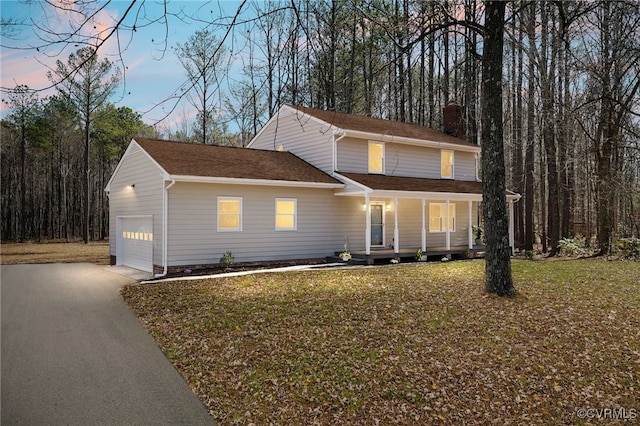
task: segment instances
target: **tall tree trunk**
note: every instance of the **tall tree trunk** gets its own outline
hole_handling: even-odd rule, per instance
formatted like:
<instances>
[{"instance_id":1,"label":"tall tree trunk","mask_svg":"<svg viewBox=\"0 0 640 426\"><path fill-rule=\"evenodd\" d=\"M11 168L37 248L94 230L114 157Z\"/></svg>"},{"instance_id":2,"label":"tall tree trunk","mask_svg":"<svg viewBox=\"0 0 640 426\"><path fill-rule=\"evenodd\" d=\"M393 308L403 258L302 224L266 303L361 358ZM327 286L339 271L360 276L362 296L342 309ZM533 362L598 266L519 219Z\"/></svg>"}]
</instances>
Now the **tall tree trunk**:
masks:
<instances>
[{"instance_id":1,"label":"tall tree trunk","mask_svg":"<svg viewBox=\"0 0 640 426\"><path fill-rule=\"evenodd\" d=\"M90 228L90 151L90 110L85 111L85 120L84 135L85 139L84 162L84 216L83 238L85 244L89 244L90 234L89 236ZM88 101L86 105L90 105Z\"/></svg>"},{"instance_id":2,"label":"tall tree trunk","mask_svg":"<svg viewBox=\"0 0 640 426\"><path fill-rule=\"evenodd\" d=\"M511 271L505 179L505 165L503 139L502 80L503 48L506 3L501 1L486 1L485 34L482 67L482 130L483 210L485 221L486 257L485 268L485 287L487 292L505 296L513 296L516 292L512 280Z\"/></svg>"},{"instance_id":3,"label":"tall tree trunk","mask_svg":"<svg viewBox=\"0 0 640 426\"><path fill-rule=\"evenodd\" d=\"M476 58L475 56L477 48L477 32L469 28L465 28L465 75L464 79L466 83L465 88L465 98L463 104L465 107L465 112L466 116L465 123L466 128L465 133L465 139L475 144L478 144L478 133L476 112L477 98L477 87L478 71ZM470 22L476 23L476 9L477 5L475 0L468 0L465 4L465 19Z\"/></svg>"},{"instance_id":4,"label":"tall tree trunk","mask_svg":"<svg viewBox=\"0 0 640 426\"><path fill-rule=\"evenodd\" d=\"M27 144L26 135L26 121L23 115L20 130L20 146L21 166L20 189L20 236L19 241L25 241L25 226L27 218L26 211L26 142Z\"/></svg>"},{"instance_id":5,"label":"tall tree trunk","mask_svg":"<svg viewBox=\"0 0 640 426\"><path fill-rule=\"evenodd\" d=\"M549 13L547 4L542 4L542 25L541 44L542 56L540 73L541 79L543 126L543 140L546 158L548 189L547 220L547 226L549 242L551 249L550 255L553 256L557 254L560 229L559 186L558 174L557 143L555 133L555 112L554 108L555 78L555 66L557 55L557 37L553 35L553 23L549 24ZM552 36L551 57L548 57L548 36L550 32Z\"/></svg>"},{"instance_id":6,"label":"tall tree trunk","mask_svg":"<svg viewBox=\"0 0 640 426\"><path fill-rule=\"evenodd\" d=\"M534 186L535 176L535 75L534 56L532 51L535 47L535 18L536 2L531 2L529 7L530 11L527 21L527 37L529 45L527 80L528 78L527 97L527 131L524 166L525 170L524 175L524 209L525 211L524 250L533 250L535 241L534 216L534 206L535 188Z\"/></svg>"}]
</instances>

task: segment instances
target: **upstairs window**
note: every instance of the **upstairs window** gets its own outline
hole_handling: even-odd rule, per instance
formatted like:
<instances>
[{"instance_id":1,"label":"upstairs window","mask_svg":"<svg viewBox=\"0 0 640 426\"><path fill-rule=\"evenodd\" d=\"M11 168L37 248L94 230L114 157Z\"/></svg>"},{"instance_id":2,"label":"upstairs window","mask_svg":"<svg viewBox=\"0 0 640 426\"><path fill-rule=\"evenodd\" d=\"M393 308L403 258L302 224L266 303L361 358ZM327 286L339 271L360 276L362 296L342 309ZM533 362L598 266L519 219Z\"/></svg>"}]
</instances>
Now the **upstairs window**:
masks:
<instances>
[{"instance_id":1,"label":"upstairs window","mask_svg":"<svg viewBox=\"0 0 640 426\"><path fill-rule=\"evenodd\" d=\"M218 197L217 202L218 211L217 226L218 231L242 231L242 197Z\"/></svg>"},{"instance_id":2,"label":"upstairs window","mask_svg":"<svg viewBox=\"0 0 640 426\"><path fill-rule=\"evenodd\" d=\"M297 199L276 199L275 229L278 230L297 230Z\"/></svg>"},{"instance_id":3,"label":"upstairs window","mask_svg":"<svg viewBox=\"0 0 640 426\"><path fill-rule=\"evenodd\" d=\"M383 143L373 142L369 142L368 147L368 169L369 173L384 174L384 160L385 146Z\"/></svg>"},{"instance_id":4,"label":"upstairs window","mask_svg":"<svg viewBox=\"0 0 640 426\"><path fill-rule=\"evenodd\" d=\"M441 150L441 178L449 179L453 179L454 175L454 152L450 150Z\"/></svg>"},{"instance_id":5,"label":"upstairs window","mask_svg":"<svg viewBox=\"0 0 640 426\"><path fill-rule=\"evenodd\" d=\"M446 232L447 212L447 203L429 203L429 232ZM449 231L454 232L455 230L455 217L456 211L454 203L449 203Z\"/></svg>"}]
</instances>

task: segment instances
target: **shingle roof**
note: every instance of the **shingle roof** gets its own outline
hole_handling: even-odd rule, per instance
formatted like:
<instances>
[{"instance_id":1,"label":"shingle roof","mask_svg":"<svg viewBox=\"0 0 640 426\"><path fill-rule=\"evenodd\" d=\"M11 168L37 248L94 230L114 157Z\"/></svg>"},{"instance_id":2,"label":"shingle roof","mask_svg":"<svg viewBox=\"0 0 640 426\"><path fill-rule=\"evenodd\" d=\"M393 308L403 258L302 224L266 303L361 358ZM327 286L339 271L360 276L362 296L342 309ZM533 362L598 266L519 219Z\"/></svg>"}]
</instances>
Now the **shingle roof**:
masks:
<instances>
[{"instance_id":1,"label":"shingle roof","mask_svg":"<svg viewBox=\"0 0 640 426\"><path fill-rule=\"evenodd\" d=\"M135 137L134 140L170 175L206 177L234 178L336 184L342 183L291 153L274 151L187 143L181 142L157 140Z\"/></svg>"},{"instance_id":2,"label":"shingle roof","mask_svg":"<svg viewBox=\"0 0 640 426\"><path fill-rule=\"evenodd\" d=\"M365 186L374 190L399 191L430 192L455 193L476 194L482 194L482 182L472 181L461 181L442 179L433 179L410 177L389 176L372 174L342 173L340 174Z\"/></svg>"},{"instance_id":3,"label":"shingle roof","mask_svg":"<svg viewBox=\"0 0 640 426\"><path fill-rule=\"evenodd\" d=\"M328 111L307 107L288 105L289 107L314 117L341 129L372 133L383 135L446 143L479 148L478 146L459 138L448 135L440 131L420 125L369 117L332 111Z\"/></svg>"}]
</instances>

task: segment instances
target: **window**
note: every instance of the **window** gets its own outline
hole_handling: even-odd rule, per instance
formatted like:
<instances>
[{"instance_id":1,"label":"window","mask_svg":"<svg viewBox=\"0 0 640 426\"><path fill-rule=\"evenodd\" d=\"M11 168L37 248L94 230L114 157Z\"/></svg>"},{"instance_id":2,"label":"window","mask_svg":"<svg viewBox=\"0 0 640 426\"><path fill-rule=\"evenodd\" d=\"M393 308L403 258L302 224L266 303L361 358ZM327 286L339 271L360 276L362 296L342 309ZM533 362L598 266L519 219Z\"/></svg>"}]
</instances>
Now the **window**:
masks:
<instances>
[{"instance_id":1,"label":"window","mask_svg":"<svg viewBox=\"0 0 640 426\"><path fill-rule=\"evenodd\" d=\"M275 230L297 230L297 199L276 199Z\"/></svg>"},{"instance_id":2,"label":"window","mask_svg":"<svg viewBox=\"0 0 640 426\"><path fill-rule=\"evenodd\" d=\"M441 178L453 179L454 175L454 152L450 150L441 150Z\"/></svg>"},{"instance_id":3,"label":"window","mask_svg":"<svg viewBox=\"0 0 640 426\"><path fill-rule=\"evenodd\" d=\"M384 174L384 159L385 145L382 143L373 142L369 142L368 149L368 169L369 173Z\"/></svg>"},{"instance_id":4,"label":"window","mask_svg":"<svg viewBox=\"0 0 640 426\"><path fill-rule=\"evenodd\" d=\"M218 197L218 214L217 227L218 231L242 231L242 198L238 197Z\"/></svg>"},{"instance_id":5,"label":"window","mask_svg":"<svg viewBox=\"0 0 640 426\"><path fill-rule=\"evenodd\" d=\"M429 203L429 232L446 232L446 213L447 203ZM455 231L455 204L451 203L449 205L449 231Z\"/></svg>"}]
</instances>

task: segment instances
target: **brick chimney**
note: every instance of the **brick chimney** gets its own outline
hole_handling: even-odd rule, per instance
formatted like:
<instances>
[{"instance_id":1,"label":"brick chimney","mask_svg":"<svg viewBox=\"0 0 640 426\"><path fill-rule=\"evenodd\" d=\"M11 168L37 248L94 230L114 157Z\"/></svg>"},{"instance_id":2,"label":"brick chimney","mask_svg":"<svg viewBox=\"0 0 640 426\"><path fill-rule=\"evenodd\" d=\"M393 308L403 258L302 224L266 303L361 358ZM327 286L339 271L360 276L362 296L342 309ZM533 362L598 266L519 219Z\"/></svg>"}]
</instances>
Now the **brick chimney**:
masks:
<instances>
[{"instance_id":1,"label":"brick chimney","mask_svg":"<svg viewBox=\"0 0 640 426\"><path fill-rule=\"evenodd\" d=\"M465 128L463 116L464 116L464 107L459 105L454 101L450 101L448 105L443 108L443 123L444 133L463 139L465 135Z\"/></svg>"}]
</instances>

